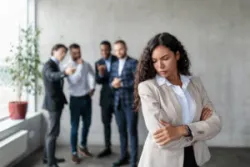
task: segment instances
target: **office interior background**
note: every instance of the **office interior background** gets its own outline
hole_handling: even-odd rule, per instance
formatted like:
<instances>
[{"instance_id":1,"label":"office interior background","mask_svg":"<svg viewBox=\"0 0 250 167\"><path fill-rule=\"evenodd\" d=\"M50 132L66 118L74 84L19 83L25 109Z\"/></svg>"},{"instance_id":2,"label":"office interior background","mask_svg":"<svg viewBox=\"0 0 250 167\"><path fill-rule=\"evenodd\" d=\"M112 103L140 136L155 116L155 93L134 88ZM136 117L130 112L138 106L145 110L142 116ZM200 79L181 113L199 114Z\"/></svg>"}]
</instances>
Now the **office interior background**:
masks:
<instances>
[{"instance_id":1,"label":"office interior background","mask_svg":"<svg viewBox=\"0 0 250 167\"><path fill-rule=\"evenodd\" d=\"M249 87L250 79L250 30L250 0L244 0L144 0L36 0L0 0L0 19L1 23L0 34L0 160L0 166L17 166L35 153L39 151L44 143L45 128L46 124L45 119L46 115L42 109L43 93L36 97L30 94L24 95L29 102L28 114L25 120L12 121L8 117L8 102L16 99L16 94L9 83L11 79L5 71L6 66L5 59L10 54L10 45L18 41L19 28L30 25L39 28L41 32L39 43L40 58L44 63L50 56L51 47L56 43L63 43L68 46L72 43L80 44L82 51L83 59L87 61L94 67L94 62L100 58L99 44L103 39L113 42L118 39L122 39L127 42L129 55L134 58L139 59L143 49L149 39L158 32L169 32L175 35L182 41L188 52L191 60L193 75L200 76L215 107L222 119L223 127L219 135L215 138L207 142L210 147L228 148L227 154L230 154L231 148L240 148L242 152L237 150L242 161L246 162L250 152L247 148L250 146L250 91ZM99 100L100 86L97 85L92 104L93 110L92 123L89 135L89 144L95 146L104 146L103 127L100 113ZM66 106L63 113L61 127L61 134L57 142L60 147L69 148L70 126L69 108ZM147 133L141 113L138 128L140 145L142 146L147 135ZM112 142L114 146L119 145L119 136L115 120L113 118L112 131ZM67 83L64 90L68 96ZM69 152L64 155L70 155L70 149L64 149ZM67 55L65 62L71 57Z\"/></svg>"}]
</instances>

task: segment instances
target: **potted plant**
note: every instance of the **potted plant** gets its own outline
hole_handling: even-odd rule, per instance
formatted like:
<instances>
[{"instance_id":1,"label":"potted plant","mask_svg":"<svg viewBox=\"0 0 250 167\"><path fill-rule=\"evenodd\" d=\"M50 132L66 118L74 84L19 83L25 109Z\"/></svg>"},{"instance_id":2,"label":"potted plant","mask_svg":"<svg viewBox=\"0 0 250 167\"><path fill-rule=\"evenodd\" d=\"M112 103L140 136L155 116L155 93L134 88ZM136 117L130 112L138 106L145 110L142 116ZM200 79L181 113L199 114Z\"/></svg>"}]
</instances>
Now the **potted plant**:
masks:
<instances>
[{"instance_id":1,"label":"potted plant","mask_svg":"<svg viewBox=\"0 0 250 167\"><path fill-rule=\"evenodd\" d=\"M37 80L42 77L39 67L41 63L38 48L38 38L40 34L39 30L30 26L25 29L20 29L18 44L16 46L12 46L11 52L12 56L7 57L6 61L8 66L8 71L11 76L12 80L12 84L14 89L17 93L17 101L13 101L9 102L9 113L11 119L25 119L26 114L28 106L27 100L22 100L23 93L38 95L41 91L41 86Z\"/></svg>"}]
</instances>

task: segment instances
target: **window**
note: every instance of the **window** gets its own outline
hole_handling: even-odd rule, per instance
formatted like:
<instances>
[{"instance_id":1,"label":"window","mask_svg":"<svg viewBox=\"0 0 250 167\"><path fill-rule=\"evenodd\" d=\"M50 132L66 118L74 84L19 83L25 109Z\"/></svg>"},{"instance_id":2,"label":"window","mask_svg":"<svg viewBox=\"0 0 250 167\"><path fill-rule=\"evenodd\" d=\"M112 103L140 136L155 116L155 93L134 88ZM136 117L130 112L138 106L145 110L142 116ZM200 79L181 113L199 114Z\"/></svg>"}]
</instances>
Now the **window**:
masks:
<instances>
[{"instance_id":1,"label":"window","mask_svg":"<svg viewBox=\"0 0 250 167\"><path fill-rule=\"evenodd\" d=\"M0 34L1 38L0 39L0 47L1 45L0 54L0 108L0 120L4 117L8 116L8 102L16 100L16 94L13 90L9 83L10 83L11 79L7 72L6 71L6 65L5 61L6 57L10 55L10 52L11 44L16 45L18 40L19 28L23 28L26 27L27 23L27 6L28 0L1 0L0 3L0 15L1 29Z\"/></svg>"}]
</instances>

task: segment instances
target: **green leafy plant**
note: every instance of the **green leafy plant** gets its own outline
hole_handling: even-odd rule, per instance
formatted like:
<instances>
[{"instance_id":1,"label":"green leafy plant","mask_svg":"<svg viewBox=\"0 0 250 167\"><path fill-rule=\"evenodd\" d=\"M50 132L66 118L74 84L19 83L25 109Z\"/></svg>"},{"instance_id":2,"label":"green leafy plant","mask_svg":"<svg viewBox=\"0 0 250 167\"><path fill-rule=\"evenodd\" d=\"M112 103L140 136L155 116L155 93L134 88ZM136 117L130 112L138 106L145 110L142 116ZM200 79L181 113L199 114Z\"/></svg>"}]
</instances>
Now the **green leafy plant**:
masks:
<instances>
[{"instance_id":1,"label":"green leafy plant","mask_svg":"<svg viewBox=\"0 0 250 167\"><path fill-rule=\"evenodd\" d=\"M8 65L8 71L11 76L12 80L12 85L14 86L14 90L16 90L17 91L18 101L21 101L23 92L26 91L27 93L34 94L40 94L41 92L41 86L37 80L43 77L42 76L42 75L39 67L41 63L39 54L38 45L38 41L40 33L40 30L32 27L32 26L27 27L29 28L24 29L20 29L19 38L18 44L16 46L12 46L11 53L13 53L12 56L7 57L6 61Z\"/></svg>"}]
</instances>

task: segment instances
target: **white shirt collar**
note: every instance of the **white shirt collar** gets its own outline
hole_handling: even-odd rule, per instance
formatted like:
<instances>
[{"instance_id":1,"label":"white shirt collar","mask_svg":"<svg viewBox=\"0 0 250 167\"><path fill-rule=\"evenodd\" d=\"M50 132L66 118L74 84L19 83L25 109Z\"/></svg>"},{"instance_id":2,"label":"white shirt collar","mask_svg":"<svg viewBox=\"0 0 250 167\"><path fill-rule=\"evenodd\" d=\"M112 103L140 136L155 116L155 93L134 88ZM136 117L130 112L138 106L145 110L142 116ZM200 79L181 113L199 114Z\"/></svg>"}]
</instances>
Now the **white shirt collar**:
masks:
<instances>
[{"instance_id":1,"label":"white shirt collar","mask_svg":"<svg viewBox=\"0 0 250 167\"><path fill-rule=\"evenodd\" d=\"M123 57L125 58L119 59L119 61L124 62L126 61L128 56Z\"/></svg>"},{"instance_id":2,"label":"white shirt collar","mask_svg":"<svg viewBox=\"0 0 250 167\"><path fill-rule=\"evenodd\" d=\"M108 59L105 59L103 58L104 61L107 62L105 61L111 62L112 55L110 55Z\"/></svg>"},{"instance_id":3,"label":"white shirt collar","mask_svg":"<svg viewBox=\"0 0 250 167\"><path fill-rule=\"evenodd\" d=\"M61 63L53 56L51 56L51 60L53 61L58 65Z\"/></svg>"},{"instance_id":4,"label":"white shirt collar","mask_svg":"<svg viewBox=\"0 0 250 167\"><path fill-rule=\"evenodd\" d=\"M167 86L174 86L173 84L169 82L170 81L165 78L160 76L161 75L156 75L156 78L155 76L158 85L161 86L165 84L167 84ZM191 77L191 76L180 75L180 76L182 83L182 88L185 89L186 89L190 81Z\"/></svg>"}]
</instances>

